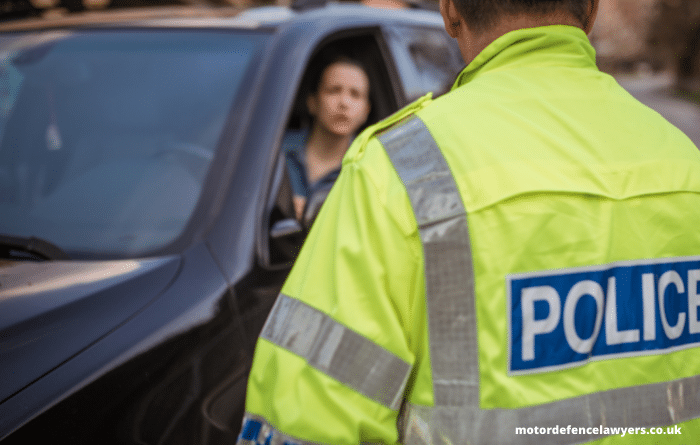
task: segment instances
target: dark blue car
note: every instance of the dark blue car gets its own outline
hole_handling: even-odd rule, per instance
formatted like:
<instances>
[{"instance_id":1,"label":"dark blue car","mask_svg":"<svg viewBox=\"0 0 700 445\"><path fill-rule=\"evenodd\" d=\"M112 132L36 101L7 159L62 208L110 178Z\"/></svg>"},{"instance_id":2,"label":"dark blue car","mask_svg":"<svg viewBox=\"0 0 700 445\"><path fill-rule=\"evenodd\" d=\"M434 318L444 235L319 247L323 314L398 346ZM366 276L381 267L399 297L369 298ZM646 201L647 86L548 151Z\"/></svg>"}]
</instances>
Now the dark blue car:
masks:
<instances>
[{"instance_id":1,"label":"dark blue car","mask_svg":"<svg viewBox=\"0 0 700 445\"><path fill-rule=\"evenodd\" d=\"M0 443L5 444L234 444L243 411L246 380L254 343L304 237L305 225L295 220L280 144L285 132L299 125L306 69L315 54L331 46L352 54L369 66L373 105L370 124L429 91L436 95L448 89L462 65L457 48L444 31L437 12L412 8L389 10L339 4L305 10L277 7L244 10L168 8L81 13L0 23Z\"/></svg>"}]
</instances>

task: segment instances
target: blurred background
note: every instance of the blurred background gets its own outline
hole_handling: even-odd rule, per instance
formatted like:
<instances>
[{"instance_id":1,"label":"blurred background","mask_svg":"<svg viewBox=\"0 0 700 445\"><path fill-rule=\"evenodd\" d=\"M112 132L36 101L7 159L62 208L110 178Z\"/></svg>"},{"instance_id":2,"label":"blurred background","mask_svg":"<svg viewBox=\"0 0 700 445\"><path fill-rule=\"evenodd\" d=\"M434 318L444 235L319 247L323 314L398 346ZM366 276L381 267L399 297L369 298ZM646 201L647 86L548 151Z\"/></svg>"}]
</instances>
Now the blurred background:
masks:
<instances>
[{"instance_id":1,"label":"blurred background","mask_svg":"<svg viewBox=\"0 0 700 445\"><path fill-rule=\"evenodd\" d=\"M597 51L598 64L601 69L614 75L634 95L661 113L691 136L697 145L700 141L700 0L601 0L600 9L595 27L590 36ZM164 5L228 9L244 9L252 6L269 5L287 5L293 0L0 0L0 20L9 20L15 17L35 16L73 12L90 13L91 10L136 7L151 7ZM394 7L402 1L415 1L434 2L438 0L357 0L383 7Z\"/></svg>"},{"instance_id":2,"label":"blurred background","mask_svg":"<svg viewBox=\"0 0 700 445\"><path fill-rule=\"evenodd\" d=\"M674 83L681 89L700 92L700 0L601 0L600 11L596 25L591 36L598 53L598 61L601 69L614 73L637 73L662 72L674 77ZM0 14L4 20L30 15L57 14L62 11L75 11L110 8L149 7L166 4L206 7L233 7L238 9L259 5L287 5L291 0L0 0ZM374 0L379 3L392 3L391 0Z\"/></svg>"}]
</instances>

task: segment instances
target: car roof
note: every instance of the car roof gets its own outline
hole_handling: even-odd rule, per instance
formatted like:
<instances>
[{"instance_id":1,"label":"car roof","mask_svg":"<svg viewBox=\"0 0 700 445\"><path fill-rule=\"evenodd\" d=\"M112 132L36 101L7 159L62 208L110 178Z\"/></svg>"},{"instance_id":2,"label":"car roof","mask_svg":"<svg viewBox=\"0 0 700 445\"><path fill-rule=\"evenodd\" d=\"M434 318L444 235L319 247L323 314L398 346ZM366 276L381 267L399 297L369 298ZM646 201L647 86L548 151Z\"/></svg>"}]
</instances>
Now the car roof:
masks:
<instances>
[{"instance_id":1,"label":"car roof","mask_svg":"<svg viewBox=\"0 0 700 445\"><path fill-rule=\"evenodd\" d=\"M215 28L244 29L275 28L298 21L309 21L338 22L339 27L388 22L401 22L419 25L434 26L441 23L439 15L434 10L411 7L399 9L387 9L370 7L358 3L342 2L331 2L325 5L300 9L284 6L267 6L244 9L233 7L181 6L169 6L103 10L91 10L75 13L49 12L40 17L36 17L0 22L0 32L29 30L101 27L119 28L140 27Z\"/></svg>"}]
</instances>

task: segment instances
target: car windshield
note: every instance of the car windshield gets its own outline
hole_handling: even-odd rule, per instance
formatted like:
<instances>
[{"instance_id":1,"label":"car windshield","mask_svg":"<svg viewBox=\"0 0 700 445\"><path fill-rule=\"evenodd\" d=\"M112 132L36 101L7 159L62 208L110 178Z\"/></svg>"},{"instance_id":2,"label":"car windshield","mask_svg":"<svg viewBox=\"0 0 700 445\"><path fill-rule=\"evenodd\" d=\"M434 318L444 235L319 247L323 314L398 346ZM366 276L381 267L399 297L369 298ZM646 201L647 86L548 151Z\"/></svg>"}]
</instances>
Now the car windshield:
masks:
<instances>
[{"instance_id":1,"label":"car windshield","mask_svg":"<svg viewBox=\"0 0 700 445\"><path fill-rule=\"evenodd\" d=\"M237 98L245 89L267 35L262 33L206 30L103 30L92 30L0 34L0 234L21 237L36 237L50 242L76 257L116 257L141 256L170 244L182 234L195 209L226 122L238 114Z\"/></svg>"}]
</instances>

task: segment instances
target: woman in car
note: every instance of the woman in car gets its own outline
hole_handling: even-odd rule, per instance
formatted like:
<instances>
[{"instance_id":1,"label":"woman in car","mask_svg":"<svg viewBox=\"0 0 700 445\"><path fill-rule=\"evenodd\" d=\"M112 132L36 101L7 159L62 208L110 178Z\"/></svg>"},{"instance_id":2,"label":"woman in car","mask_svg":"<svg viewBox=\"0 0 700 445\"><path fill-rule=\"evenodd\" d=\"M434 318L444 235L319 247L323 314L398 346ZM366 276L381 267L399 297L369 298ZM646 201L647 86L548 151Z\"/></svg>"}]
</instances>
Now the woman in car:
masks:
<instances>
[{"instance_id":1,"label":"woman in car","mask_svg":"<svg viewBox=\"0 0 700 445\"><path fill-rule=\"evenodd\" d=\"M360 127L365 123L371 108L369 96L370 92L369 78L366 70L359 61L343 55L321 57L320 68L311 73L310 91L306 98L306 107L311 120L310 126L297 131L289 131L285 137L284 148L287 166L293 190L296 217L301 220L308 199L319 189L328 190L339 174L342 159Z\"/></svg>"}]
</instances>

